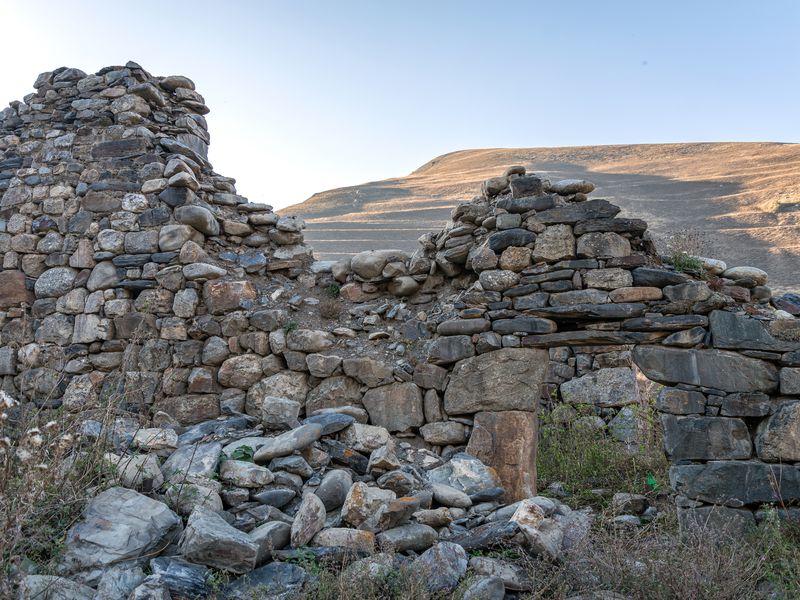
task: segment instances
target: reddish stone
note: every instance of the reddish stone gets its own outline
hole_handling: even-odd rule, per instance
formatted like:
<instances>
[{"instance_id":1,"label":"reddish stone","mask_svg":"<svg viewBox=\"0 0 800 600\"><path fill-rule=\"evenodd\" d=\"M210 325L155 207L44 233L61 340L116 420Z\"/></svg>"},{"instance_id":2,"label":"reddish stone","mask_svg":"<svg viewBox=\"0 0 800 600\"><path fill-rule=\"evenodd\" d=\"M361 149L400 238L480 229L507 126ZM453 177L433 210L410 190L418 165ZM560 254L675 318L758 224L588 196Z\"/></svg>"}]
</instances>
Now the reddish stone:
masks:
<instances>
[{"instance_id":1,"label":"reddish stone","mask_svg":"<svg viewBox=\"0 0 800 600\"><path fill-rule=\"evenodd\" d=\"M745 303L750 302L751 298L750 290L740 286L728 285L721 288L720 292L732 298L736 301Z\"/></svg>"},{"instance_id":2,"label":"reddish stone","mask_svg":"<svg viewBox=\"0 0 800 600\"><path fill-rule=\"evenodd\" d=\"M377 298L379 294L366 292L359 283L348 283L340 288L340 294L342 298L348 301L358 303L363 302Z\"/></svg>"},{"instance_id":3,"label":"reddish stone","mask_svg":"<svg viewBox=\"0 0 800 600\"><path fill-rule=\"evenodd\" d=\"M205 283L203 290L203 298L208 311L212 314L223 314L226 312L239 309L243 300L256 300L256 292L254 287L251 282L244 280L233 281L221 280L210 280Z\"/></svg>"},{"instance_id":4,"label":"reddish stone","mask_svg":"<svg viewBox=\"0 0 800 600\"><path fill-rule=\"evenodd\" d=\"M8 308L16 306L22 303L29 303L33 302L33 293L26 288L24 272L19 271L0 271L0 308Z\"/></svg>"},{"instance_id":5,"label":"reddish stone","mask_svg":"<svg viewBox=\"0 0 800 600\"><path fill-rule=\"evenodd\" d=\"M475 414L473 430L466 449L467 453L477 458L487 465L495 469L505 491L505 501L512 502L531 497L536 495L537 418L535 413L524 411L503 411L501 412L480 412Z\"/></svg>"}]
</instances>

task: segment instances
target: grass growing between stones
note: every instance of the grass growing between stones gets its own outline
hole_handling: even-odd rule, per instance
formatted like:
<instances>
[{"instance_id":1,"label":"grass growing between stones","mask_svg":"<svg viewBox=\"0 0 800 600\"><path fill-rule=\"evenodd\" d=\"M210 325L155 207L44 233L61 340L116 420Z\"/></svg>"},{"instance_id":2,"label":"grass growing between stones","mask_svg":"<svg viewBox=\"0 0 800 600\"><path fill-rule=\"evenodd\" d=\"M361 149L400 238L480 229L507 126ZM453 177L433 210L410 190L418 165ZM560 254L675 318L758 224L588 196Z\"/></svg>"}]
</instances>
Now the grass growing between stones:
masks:
<instances>
[{"instance_id":1,"label":"grass growing between stones","mask_svg":"<svg viewBox=\"0 0 800 600\"><path fill-rule=\"evenodd\" d=\"M667 511L649 525L635 530L610 529L602 514L597 520L590 536L561 561L554 563L535 558L515 547L477 553L521 568L526 588L518 593L521 600L790 600L800 597L800 526L771 518L749 536L721 538L715 533L703 530L679 535L674 512ZM425 588L425 579L408 567L395 567L369 575L327 566L315 571L317 581L293 598L297 600L384 600L399 599L424 600L461 600L466 589L481 576L469 570L456 590L430 595Z\"/></svg>"},{"instance_id":2,"label":"grass growing between stones","mask_svg":"<svg viewBox=\"0 0 800 600\"><path fill-rule=\"evenodd\" d=\"M637 493L652 496L669 488L668 473L669 464L664 454L660 425L648 405L640 405L637 409L638 443L630 446L619 442L610 435L605 427L596 427L587 414L578 414L565 422L559 420L551 414L540 417L540 438L537 453L537 468L538 488L543 491L553 482L560 482L568 496L562 500L574 507L591 505L602 510L615 492Z\"/></svg>"},{"instance_id":3,"label":"grass growing between stones","mask_svg":"<svg viewBox=\"0 0 800 600\"><path fill-rule=\"evenodd\" d=\"M764 599L787 600L800 596L800 529L795 525L773 519L748 536L721 538L712 532L704 530L681 534L677 532L674 513L668 512L667 516L637 530L615 531L598 524L584 544L570 557L558 565L538 565L539 583L550 582L546 589L541 588L527 598L562 600L572 594L604 590L611 590L630 600L668 600L681 599L704 600Z\"/></svg>"},{"instance_id":4,"label":"grass growing between stones","mask_svg":"<svg viewBox=\"0 0 800 600\"><path fill-rule=\"evenodd\" d=\"M38 573L52 572L63 547L66 532L78 518L90 498L97 494L114 474L103 460L104 444L90 443L77 448L81 420L61 409L46 412L29 409L33 405L21 406L7 394L0 392L0 412L2 431L0 435L0 598L11 597L11 588L14 580L34 567ZM97 416L105 425L111 422L111 413Z\"/></svg>"}]
</instances>

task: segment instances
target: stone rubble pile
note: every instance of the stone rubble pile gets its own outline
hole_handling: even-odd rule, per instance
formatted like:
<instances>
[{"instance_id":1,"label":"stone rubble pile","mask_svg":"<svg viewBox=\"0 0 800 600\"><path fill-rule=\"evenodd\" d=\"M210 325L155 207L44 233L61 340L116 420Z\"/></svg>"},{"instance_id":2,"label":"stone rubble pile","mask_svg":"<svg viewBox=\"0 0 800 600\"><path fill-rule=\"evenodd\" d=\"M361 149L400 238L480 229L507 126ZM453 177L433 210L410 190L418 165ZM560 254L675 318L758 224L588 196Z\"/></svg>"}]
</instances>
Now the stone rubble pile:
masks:
<instances>
[{"instance_id":1,"label":"stone rubble pile","mask_svg":"<svg viewBox=\"0 0 800 600\"><path fill-rule=\"evenodd\" d=\"M67 537L60 584L77 598L203 597L211 568L236 574L228 597L243 597L260 584L283 592L301 589L312 577L293 561L303 556L358 558L352 572L377 573L403 561L431 571L431 591L454 589L468 568L482 575L472 598L491 598L526 589L509 564L465 553L510 543L557 561L587 534L591 516L536 494L537 412L547 410L564 423L579 418L636 445L642 399L636 372L666 386L657 397L682 525L708 521L756 523L762 503L800 499L800 305L796 294L772 299L765 272L701 257L704 273L684 274L658 257L643 220L619 217L620 208L591 196L593 184L580 180L549 181L518 166L484 182L480 196L456 207L443 231L422 237L418 253L372 250L335 263L315 262L302 237L303 222L237 196L232 179L215 174L208 160L207 107L191 81L181 76L155 77L132 62L90 75L66 67L38 77L35 92L0 113L0 370L3 390L30 408L65 410L82 416L81 444L108 443L105 460L117 483L94 498ZM618 498L620 526L637 522L647 508L640 498ZM54 580L33 574L24 581L31 595ZM325 317L323 307L331 302L341 314ZM115 411L109 423L100 416L110 407Z\"/></svg>"},{"instance_id":2,"label":"stone rubble pile","mask_svg":"<svg viewBox=\"0 0 800 600\"><path fill-rule=\"evenodd\" d=\"M208 596L211 568L234 574L231 582L223 591L225 598L246 598L264 585L275 593L296 590L314 578L291 561L311 557L343 564L352 562L351 569L391 568L405 563L428 578L431 592L454 589L467 571L467 552L512 544L557 561L589 533L591 513L573 510L559 501L539 496L508 504L502 502L504 491L494 471L469 454L457 453L447 460L433 452L393 439L385 428L362 423L364 416L356 415L332 411L304 419L297 428L288 428L295 415L289 414L277 435L264 435L263 426L246 417L209 421L185 429L179 436L173 429L127 429L118 421L112 436L119 443L105 458L116 470L117 485L96 496L66 538L59 585L73 585L84 591L74 598L134 598L145 590L199 598ZM485 561L472 570L489 577L506 563ZM30 588L53 580L36 575L25 579Z\"/></svg>"}]
</instances>

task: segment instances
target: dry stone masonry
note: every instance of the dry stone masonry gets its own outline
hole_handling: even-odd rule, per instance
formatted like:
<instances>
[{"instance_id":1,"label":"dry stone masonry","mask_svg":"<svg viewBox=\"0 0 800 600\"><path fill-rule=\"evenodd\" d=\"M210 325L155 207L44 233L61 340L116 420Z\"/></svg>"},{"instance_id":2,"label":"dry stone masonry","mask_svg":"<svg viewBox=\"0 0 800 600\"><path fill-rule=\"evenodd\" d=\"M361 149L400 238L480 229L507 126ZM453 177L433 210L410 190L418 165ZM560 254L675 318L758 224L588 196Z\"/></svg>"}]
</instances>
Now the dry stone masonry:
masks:
<instances>
[{"instance_id":1,"label":"dry stone masonry","mask_svg":"<svg viewBox=\"0 0 800 600\"><path fill-rule=\"evenodd\" d=\"M536 494L537 413L585 418L627 443L636 443L641 396L635 372L665 386L657 397L682 525L700 521L755 523L764 503L800 501L800 297L772 298L764 271L702 257L703 273L683 274L659 258L642 220L619 217L620 208L590 196L594 185L582 180L549 181L518 166L484 182L480 195L456 207L445 229L421 237L419 251L372 250L335 263L316 261L303 240L303 222L237 196L234 180L215 173L208 159L207 107L191 80L180 76L154 77L134 62L89 74L65 67L38 76L33 93L0 112L0 371L3 392L21 401L20 410L56 408L83 415L82 440L105 440L118 485L96 495L67 538L60 585L78 598L162 597L163 593L192 597L206 594L209 567L235 574L225 597L242 598L259 585L282 591L301 589L309 574L287 560L302 554L364 556L360 566L393 564L397 556L376 551L412 554L416 568L431 570L430 591L453 590L468 568L466 552L513 540L550 559L564 555L588 531L590 515ZM477 557L469 563L480 577L473 597L504 597L491 559ZM23 583L32 595L53 582L55 576L31 575ZM100 417L110 406L116 411L110 423Z\"/></svg>"}]
</instances>

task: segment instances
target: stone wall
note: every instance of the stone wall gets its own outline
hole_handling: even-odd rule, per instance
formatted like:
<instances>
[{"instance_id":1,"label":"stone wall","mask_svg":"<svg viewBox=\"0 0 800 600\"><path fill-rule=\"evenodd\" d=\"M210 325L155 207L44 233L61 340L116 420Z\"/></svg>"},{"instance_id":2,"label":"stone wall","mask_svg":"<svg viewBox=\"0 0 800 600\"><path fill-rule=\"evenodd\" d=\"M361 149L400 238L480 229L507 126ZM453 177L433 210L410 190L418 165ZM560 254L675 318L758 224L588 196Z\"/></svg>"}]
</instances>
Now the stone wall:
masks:
<instances>
[{"instance_id":1,"label":"stone wall","mask_svg":"<svg viewBox=\"0 0 800 600\"><path fill-rule=\"evenodd\" d=\"M263 431L295 426L301 418L341 412L356 420L338 440L348 451L371 455L376 440L395 440L446 459L463 450L491 466L508 502L535 494L536 411L554 404L584 407L623 441L635 442L636 407L641 404L634 364L650 379L665 385L657 400L683 519L705 514L708 504L724 505L731 516L750 520L760 503L800 499L800 472L797 468L800 385L800 322L792 298L772 299L765 272L706 259L695 277L675 270L657 255L642 220L618 217L620 209L604 199L590 199L592 183L576 180L550 182L517 166L485 182L478 197L455 208L446 229L420 238L421 249L412 256L391 249L365 252L335 263L315 262L302 237L303 222L237 196L233 180L215 173L208 160L207 107L191 81L181 76L154 77L132 62L88 75L76 69L59 69L36 79L36 92L0 112L0 252L4 269L0 272L0 372L3 390L35 406L87 413L114 400L123 430L153 425L177 430L218 418L245 415Z\"/></svg>"}]
</instances>

